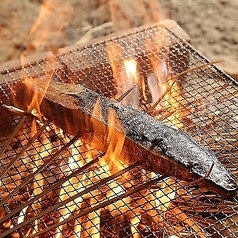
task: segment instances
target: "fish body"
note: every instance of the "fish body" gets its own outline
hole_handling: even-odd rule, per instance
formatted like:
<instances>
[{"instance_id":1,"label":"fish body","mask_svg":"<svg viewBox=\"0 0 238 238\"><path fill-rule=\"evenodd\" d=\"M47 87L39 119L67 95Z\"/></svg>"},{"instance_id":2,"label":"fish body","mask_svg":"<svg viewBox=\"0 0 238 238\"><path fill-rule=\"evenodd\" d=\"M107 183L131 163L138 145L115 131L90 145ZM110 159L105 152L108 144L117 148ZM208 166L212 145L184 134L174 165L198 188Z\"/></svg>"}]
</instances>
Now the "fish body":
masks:
<instances>
[{"instance_id":1,"label":"fish body","mask_svg":"<svg viewBox=\"0 0 238 238\"><path fill-rule=\"evenodd\" d=\"M107 140L109 127L125 136L123 148L120 155L120 159L125 160L126 163L131 164L143 159L144 161L144 168L152 172L163 174L187 181L195 181L200 178L204 177L204 179L200 179L199 186L203 186L224 196L231 196L236 194L237 188L237 184L230 173L221 163L212 152L208 150L183 131L175 129L161 122L144 112L105 97L87 88L80 86L54 83L49 87L42 104L42 110L44 114L54 118L55 123L68 132L75 135L79 130L82 139L103 151ZM112 125L108 117L109 111L113 111L116 121ZM78 88L77 93L70 93L75 87ZM65 123L61 118L67 118L68 123Z\"/></svg>"}]
</instances>

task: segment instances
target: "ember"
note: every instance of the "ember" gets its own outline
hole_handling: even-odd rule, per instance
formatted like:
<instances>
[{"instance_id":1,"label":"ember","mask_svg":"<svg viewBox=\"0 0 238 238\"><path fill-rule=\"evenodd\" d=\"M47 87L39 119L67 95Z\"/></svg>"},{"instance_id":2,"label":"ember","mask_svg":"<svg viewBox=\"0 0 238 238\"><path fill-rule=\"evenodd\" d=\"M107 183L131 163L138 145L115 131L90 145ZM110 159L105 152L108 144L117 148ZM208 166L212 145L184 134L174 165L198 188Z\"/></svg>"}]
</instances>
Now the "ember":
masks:
<instances>
[{"instance_id":1,"label":"ember","mask_svg":"<svg viewBox=\"0 0 238 238\"><path fill-rule=\"evenodd\" d=\"M171 26L161 23L145 28L138 29L129 33L58 54L54 57L35 62L30 62L19 68L2 72L1 93L1 163L1 230L0 237L69 237L211 237L232 236L236 234L236 228L224 229L229 219L236 223L237 203L235 195L236 185L229 172L236 176L237 134L237 104L234 104L237 96L237 83L221 72L213 65L186 72L186 77L180 73L189 68L208 62L186 42L176 37L176 33L171 33ZM150 141L140 140L139 136L143 128L153 137L158 132L151 129L166 124L178 128L188 133L209 149L214 151L218 159L208 164L200 164L207 168L190 183L185 181L195 174L197 170L183 172L182 161L176 165L177 172L156 161L151 155L158 152L156 147L151 149ZM165 125L165 136L170 132L176 137L180 132ZM213 190L221 192L220 188L225 189L225 194L233 194L230 198L222 198ZM129 87L123 88L118 79L123 80L122 75L130 81ZM137 96L124 104L132 104L136 109L123 104L132 94L135 89ZM133 64L134 74L126 72L128 60ZM151 89L155 81L161 92L158 96ZM153 39L159 39L161 48L157 49L152 47ZM224 181L220 181L213 172L213 168L220 172ZM172 149L176 148L176 157L180 152L178 148L179 140L177 144L170 143ZM130 121L130 115L136 116L136 122ZM83 76L87 75L94 70L86 81ZM120 97L125 100L120 102L116 101ZM159 78L165 88L160 87ZM199 188L197 183L205 185ZM107 50L114 50L112 55ZM183 179L178 181L176 176ZM163 119L163 124L158 121ZM161 153L165 153L165 147Z\"/></svg>"}]
</instances>

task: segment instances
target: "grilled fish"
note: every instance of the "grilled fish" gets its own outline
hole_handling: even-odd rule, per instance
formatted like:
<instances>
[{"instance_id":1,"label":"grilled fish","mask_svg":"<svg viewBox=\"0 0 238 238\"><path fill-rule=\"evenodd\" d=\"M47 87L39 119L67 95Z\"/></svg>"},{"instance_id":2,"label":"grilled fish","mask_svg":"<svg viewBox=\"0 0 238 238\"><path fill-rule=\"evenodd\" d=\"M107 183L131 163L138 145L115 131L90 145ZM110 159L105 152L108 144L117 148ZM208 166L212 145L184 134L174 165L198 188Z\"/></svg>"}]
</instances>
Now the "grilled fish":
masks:
<instances>
[{"instance_id":1,"label":"grilled fish","mask_svg":"<svg viewBox=\"0 0 238 238\"><path fill-rule=\"evenodd\" d=\"M46 117L54 118L54 122L69 133L74 134L80 131L80 138L88 143L93 144L93 147L104 151L106 148L109 127L125 136L124 145L119 158L130 164L134 163L139 160L143 159L145 169L155 173L164 174L187 181L195 181L199 179L199 185L207 188L223 196L232 196L236 194L237 188L237 184L230 173L219 161L211 151L209 151L197 142L189 135L181 131L168 126L144 112L134 109L131 107L109 99L89 89L79 85L72 85L52 82L48 89L41 106L41 110ZM108 115L109 111L113 111L117 121L112 125L108 119Z\"/></svg>"}]
</instances>

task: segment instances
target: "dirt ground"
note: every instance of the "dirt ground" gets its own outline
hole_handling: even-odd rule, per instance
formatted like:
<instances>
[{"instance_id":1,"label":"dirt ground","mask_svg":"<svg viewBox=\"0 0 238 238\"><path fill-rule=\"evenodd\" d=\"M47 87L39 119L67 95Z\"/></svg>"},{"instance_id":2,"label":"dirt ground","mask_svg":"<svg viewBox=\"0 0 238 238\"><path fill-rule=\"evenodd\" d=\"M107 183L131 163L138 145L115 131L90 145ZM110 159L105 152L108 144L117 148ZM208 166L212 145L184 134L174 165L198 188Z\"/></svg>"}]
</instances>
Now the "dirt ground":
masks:
<instances>
[{"instance_id":1,"label":"dirt ground","mask_svg":"<svg viewBox=\"0 0 238 238\"><path fill-rule=\"evenodd\" d=\"M237 12L238 8L238 0L143 0L137 0L133 1L127 0L66 0L0 0L0 63L18 58L23 54L33 54L41 51L50 50L55 52L60 48L74 44L80 40L88 41L92 38L108 34L113 32L138 26L163 19L170 18L176 21L190 36L194 47L211 60L226 60L218 66L236 78L238 76L238 16Z\"/></svg>"}]
</instances>

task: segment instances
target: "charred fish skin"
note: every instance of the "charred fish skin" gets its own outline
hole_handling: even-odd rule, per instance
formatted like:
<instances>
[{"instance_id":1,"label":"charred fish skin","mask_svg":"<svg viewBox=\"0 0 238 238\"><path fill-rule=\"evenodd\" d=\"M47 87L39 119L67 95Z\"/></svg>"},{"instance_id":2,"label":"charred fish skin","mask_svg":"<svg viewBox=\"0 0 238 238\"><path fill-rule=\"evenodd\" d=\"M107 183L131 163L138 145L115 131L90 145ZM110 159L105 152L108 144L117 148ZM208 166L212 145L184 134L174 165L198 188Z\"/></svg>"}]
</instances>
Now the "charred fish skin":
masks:
<instances>
[{"instance_id":1,"label":"charred fish skin","mask_svg":"<svg viewBox=\"0 0 238 238\"><path fill-rule=\"evenodd\" d=\"M212 170L206 179L209 180L228 191L233 192L237 190L237 183L231 176L229 172L219 161L214 154L198 143L192 137L180 130L175 129L166 125L144 112L132 108L132 107L118 103L117 101L113 101L103 96L98 97L98 94L84 87L80 97L83 103L83 111L90 113L95 105L95 101L100 98L102 109L102 118L96 118L108 125L108 110L113 109L116 113L119 119L118 124L121 124L124 131L122 131L126 136L128 138L152 153L159 156L163 153L167 159L172 163L171 160L177 164L181 164L191 171L190 177L184 177L181 179L190 180L206 176L212 166ZM155 165L154 170L157 172L162 172L159 167L164 165L157 166ZM176 174L176 171L172 170L169 174L171 175L171 172ZM197 177L192 175L199 175ZM186 176L190 176L187 173Z\"/></svg>"}]
</instances>

